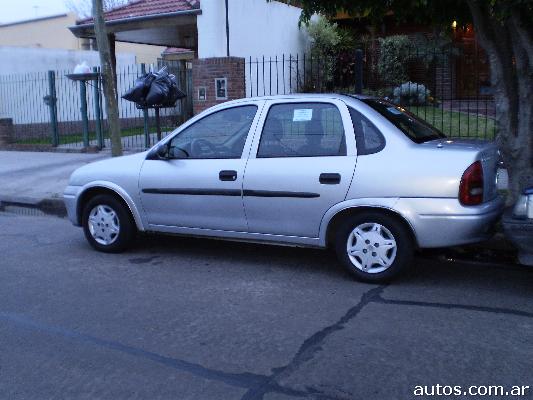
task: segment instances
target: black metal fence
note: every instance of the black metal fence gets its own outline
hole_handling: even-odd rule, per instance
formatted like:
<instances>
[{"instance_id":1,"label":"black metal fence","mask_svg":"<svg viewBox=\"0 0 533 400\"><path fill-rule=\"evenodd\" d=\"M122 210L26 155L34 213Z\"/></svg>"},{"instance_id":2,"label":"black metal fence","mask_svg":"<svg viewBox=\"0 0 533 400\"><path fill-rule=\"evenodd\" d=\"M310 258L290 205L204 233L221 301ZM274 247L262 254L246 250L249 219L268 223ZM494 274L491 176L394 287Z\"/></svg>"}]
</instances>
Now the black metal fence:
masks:
<instances>
[{"instance_id":1,"label":"black metal fence","mask_svg":"<svg viewBox=\"0 0 533 400\"><path fill-rule=\"evenodd\" d=\"M450 137L461 137L493 140L496 134L495 113L487 59L483 51L471 43L440 48L425 48L409 47L401 59L391 60L384 56L378 43L374 42L363 49L356 51L347 51L336 54L317 56L308 54L284 55L274 57L248 58L246 62L246 78L247 96L252 97L282 94L334 92L341 93L360 93L384 97L414 113L439 129Z\"/></svg>"},{"instance_id":2,"label":"black metal fence","mask_svg":"<svg viewBox=\"0 0 533 400\"><path fill-rule=\"evenodd\" d=\"M70 71L50 71L0 76L0 118L9 118L13 124L9 140L10 144L32 147L54 147L66 149L96 148L100 149L110 147L108 123L107 123L101 79L97 73L95 79L83 81L74 81L69 77ZM155 114L155 110L140 110L132 103L119 98L119 114L121 122L123 148L130 150L142 150L154 144L157 140ZM164 135L192 116L192 75L190 67L180 62L167 64L170 73L176 75L180 88L189 95L174 107L160 110L162 134ZM133 85L136 78L148 70L149 66L143 64L120 66L117 70L118 93L122 94ZM154 68L159 68L164 64L160 62Z\"/></svg>"}]
</instances>

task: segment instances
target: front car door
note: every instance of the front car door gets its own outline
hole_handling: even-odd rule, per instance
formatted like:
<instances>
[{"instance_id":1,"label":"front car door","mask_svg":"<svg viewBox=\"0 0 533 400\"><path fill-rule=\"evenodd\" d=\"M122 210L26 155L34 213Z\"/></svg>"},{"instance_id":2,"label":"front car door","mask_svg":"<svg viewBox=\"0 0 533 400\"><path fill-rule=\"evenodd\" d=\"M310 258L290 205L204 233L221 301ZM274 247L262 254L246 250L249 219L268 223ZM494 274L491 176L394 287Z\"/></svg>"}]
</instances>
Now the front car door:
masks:
<instances>
[{"instance_id":1,"label":"front car door","mask_svg":"<svg viewBox=\"0 0 533 400\"><path fill-rule=\"evenodd\" d=\"M186 228L245 232L247 229L242 197L242 186L244 170L253 135L260 113L262 101L249 102L220 109L194 122L168 140L169 160L145 160L140 175L140 194L147 221L151 230L170 231L180 231L172 228Z\"/></svg>"},{"instance_id":2,"label":"front car door","mask_svg":"<svg viewBox=\"0 0 533 400\"><path fill-rule=\"evenodd\" d=\"M317 238L322 217L330 207L344 200L352 180L356 164L357 154L353 128L348 110L344 102L334 99L317 98L316 100L284 100L267 102L260 122L261 132L257 132L246 169L243 188L245 209L250 232L271 235L293 236L305 238Z\"/></svg>"}]
</instances>

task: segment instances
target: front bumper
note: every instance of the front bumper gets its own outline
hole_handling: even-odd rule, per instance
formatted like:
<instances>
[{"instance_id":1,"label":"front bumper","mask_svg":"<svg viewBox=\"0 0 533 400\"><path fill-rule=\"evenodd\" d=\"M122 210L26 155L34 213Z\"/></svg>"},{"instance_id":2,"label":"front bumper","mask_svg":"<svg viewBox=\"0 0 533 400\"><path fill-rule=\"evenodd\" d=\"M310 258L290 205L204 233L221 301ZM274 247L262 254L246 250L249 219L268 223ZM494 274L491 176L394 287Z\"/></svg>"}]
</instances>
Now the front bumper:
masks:
<instances>
[{"instance_id":1,"label":"front bumper","mask_svg":"<svg viewBox=\"0 0 533 400\"><path fill-rule=\"evenodd\" d=\"M420 248L432 248L453 246L479 242L489 239L493 233L494 226L499 220L504 210L504 200L500 196L479 206L466 207L461 205L457 199L400 199L396 206L399 210L410 222L414 230Z\"/></svg>"},{"instance_id":2,"label":"front bumper","mask_svg":"<svg viewBox=\"0 0 533 400\"><path fill-rule=\"evenodd\" d=\"M67 212L68 219L76 226L81 226L80 222L81 218L80 219L78 215L77 204L79 194L82 188L81 186L67 186L63 194L63 198Z\"/></svg>"}]
</instances>

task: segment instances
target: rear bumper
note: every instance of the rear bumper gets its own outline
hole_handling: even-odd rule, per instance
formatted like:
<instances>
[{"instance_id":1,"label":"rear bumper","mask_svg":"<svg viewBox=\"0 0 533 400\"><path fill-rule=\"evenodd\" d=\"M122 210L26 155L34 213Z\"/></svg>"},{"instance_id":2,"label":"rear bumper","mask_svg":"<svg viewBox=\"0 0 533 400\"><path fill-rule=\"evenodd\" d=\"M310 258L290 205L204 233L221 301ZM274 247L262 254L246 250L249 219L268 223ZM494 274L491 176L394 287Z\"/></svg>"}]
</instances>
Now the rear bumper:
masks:
<instances>
[{"instance_id":1,"label":"rear bumper","mask_svg":"<svg viewBox=\"0 0 533 400\"><path fill-rule=\"evenodd\" d=\"M479 242L488 239L492 236L494 226L501 216L504 209L504 200L500 196L479 206L469 207L462 206L457 199L400 199L395 207L408 219L414 230L420 248L428 248L445 247Z\"/></svg>"}]
</instances>

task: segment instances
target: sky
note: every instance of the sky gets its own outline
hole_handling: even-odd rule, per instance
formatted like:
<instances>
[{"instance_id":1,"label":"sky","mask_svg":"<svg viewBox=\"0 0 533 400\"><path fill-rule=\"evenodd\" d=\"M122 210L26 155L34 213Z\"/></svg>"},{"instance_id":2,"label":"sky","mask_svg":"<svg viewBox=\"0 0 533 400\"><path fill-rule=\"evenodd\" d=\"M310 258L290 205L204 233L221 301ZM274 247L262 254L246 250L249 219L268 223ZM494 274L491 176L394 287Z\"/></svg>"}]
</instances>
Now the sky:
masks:
<instances>
[{"instance_id":1,"label":"sky","mask_svg":"<svg viewBox=\"0 0 533 400\"><path fill-rule=\"evenodd\" d=\"M6 23L58 14L68 11L64 0L0 0L0 23Z\"/></svg>"}]
</instances>

